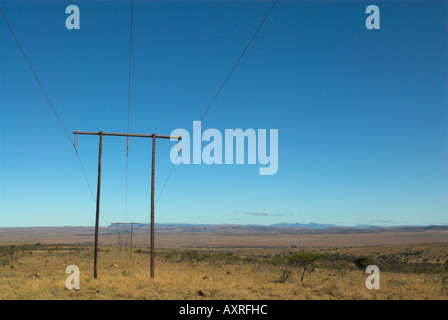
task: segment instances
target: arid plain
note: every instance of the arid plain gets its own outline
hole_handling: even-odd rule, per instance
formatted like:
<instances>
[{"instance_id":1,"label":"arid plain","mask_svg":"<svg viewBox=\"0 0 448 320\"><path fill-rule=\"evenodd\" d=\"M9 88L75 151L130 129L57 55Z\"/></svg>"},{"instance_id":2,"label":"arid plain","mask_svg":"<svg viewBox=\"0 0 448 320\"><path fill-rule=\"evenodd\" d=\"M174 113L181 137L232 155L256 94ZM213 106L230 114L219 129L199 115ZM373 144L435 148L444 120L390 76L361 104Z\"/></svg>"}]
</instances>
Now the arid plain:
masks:
<instances>
[{"instance_id":1,"label":"arid plain","mask_svg":"<svg viewBox=\"0 0 448 320\"><path fill-rule=\"evenodd\" d=\"M136 227L133 237L132 260L123 249L117 259L116 252L116 229L111 227L101 227L99 239L100 247L98 265L98 279L93 279L93 252L94 228L87 227L0 228L0 299L177 299L196 300L201 299L224 300L268 299L285 300L322 299L448 299L448 231L446 227L417 227L360 229L340 228L320 230L250 226L196 226L158 225L156 231L155 279L149 277L150 262L148 226ZM378 265L380 272L380 289L366 289L367 276L363 263ZM70 265L77 265L80 271L80 290L67 290L65 268ZM306 252L316 258L306 271L292 257Z\"/></svg>"}]
</instances>

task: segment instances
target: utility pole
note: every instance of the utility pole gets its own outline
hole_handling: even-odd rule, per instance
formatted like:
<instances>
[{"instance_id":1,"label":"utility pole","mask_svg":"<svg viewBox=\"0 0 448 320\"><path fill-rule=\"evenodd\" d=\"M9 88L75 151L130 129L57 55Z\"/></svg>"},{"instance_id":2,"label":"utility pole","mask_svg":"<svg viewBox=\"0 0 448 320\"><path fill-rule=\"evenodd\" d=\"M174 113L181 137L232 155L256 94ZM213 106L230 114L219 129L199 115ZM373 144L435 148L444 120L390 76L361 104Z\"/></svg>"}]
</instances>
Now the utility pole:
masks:
<instances>
[{"instance_id":1,"label":"utility pole","mask_svg":"<svg viewBox=\"0 0 448 320\"><path fill-rule=\"evenodd\" d=\"M129 226L128 229L128 237L129 241L128 245L129 255L130 260L132 260L132 250L133 230L133 225L136 224L141 224L136 222L126 223L127 222L122 223L116 222L118 223L111 223L111 226L117 225L117 248L116 257L117 261L119 258L119 254L121 243L120 231L120 225L130 226L130 232L129 230Z\"/></svg>"},{"instance_id":2,"label":"utility pole","mask_svg":"<svg viewBox=\"0 0 448 320\"><path fill-rule=\"evenodd\" d=\"M130 238L129 253L130 260L132 260L132 245L133 229L133 224L135 223L131 223L131 229Z\"/></svg>"},{"instance_id":3,"label":"utility pole","mask_svg":"<svg viewBox=\"0 0 448 320\"><path fill-rule=\"evenodd\" d=\"M116 260L118 260L119 256L119 248L120 242L119 227L120 223L116 223L117 225L117 245L116 256ZM112 225L116 224L114 223L110 224Z\"/></svg>"},{"instance_id":4,"label":"utility pole","mask_svg":"<svg viewBox=\"0 0 448 320\"><path fill-rule=\"evenodd\" d=\"M97 269L98 247L98 235L99 223L100 201L101 177L101 171L102 149L102 145L103 133L101 130L99 133L100 140L99 141L98 168L98 172L97 193L96 210L95 231L95 237L94 258L94 278L97 278Z\"/></svg>"},{"instance_id":5,"label":"utility pole","mask_svg":"<svg viewBox=\"0 0 448 320\"><path fill-rule=\"evenodd\" d=\"M152 159L151 182L151 235L151 253L150 274L151 278L154 278L154 270L155 250L155 228L154 223L155 225L154 212L154 200L155 178L155 156L156 136L154 132L152 142Z\"/></svg>"},{"instance_id":6,"label":"utility pole","mask_svg":"<svg viewBox=\"0 0 448 320\"><path fill-rule=\"evenodd\" d=\"M94 278L97 278L98 238L100 203L101 173L102 143L103 136L116 136L131 137L152 138L152 159L151 182L151 226L150 231L151 251L150 274L151 278L154 278L155 240L155 228L154 216L155 218L154 201L154 193L155 171L155 144L157 138L175 140L180 141L183 137L177 136L150 134L141 134L119 133L107 133L102 131L98 132L92 132L74 131L76 141L76 135L99 135L100 137L99 145L98 166L97 198L96 209L95 234L94 274Z\"/></svg>"}]
</instances>

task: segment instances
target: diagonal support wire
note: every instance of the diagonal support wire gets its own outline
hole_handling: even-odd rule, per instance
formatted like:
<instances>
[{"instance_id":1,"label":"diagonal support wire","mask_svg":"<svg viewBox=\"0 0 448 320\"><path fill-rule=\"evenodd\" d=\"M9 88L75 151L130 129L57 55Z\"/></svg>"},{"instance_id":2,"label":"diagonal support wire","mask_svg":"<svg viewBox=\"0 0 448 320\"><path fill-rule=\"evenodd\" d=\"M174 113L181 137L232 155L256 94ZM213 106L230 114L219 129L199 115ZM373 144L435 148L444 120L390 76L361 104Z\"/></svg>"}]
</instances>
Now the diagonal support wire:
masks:
<instances>
[{"instance_id":1,"label":"diagonal support wire","mask_svg":"<svg viewBox=\"0 0 448 320\"><path fill-rule=\"evenodd\" d=\"M70 143L74 149L84 176L89 188L92 195L94 201L96 201L94 193L86 173L80 156L74 141L71 138L68 132L56 110L53 105L47 93L32 66L28 58L20 44L8 21L1 8L0 7L0 12L16 42L30 69L32 72L38 84L46 98L59 123L63 129ZM103 217L103 221L107 223Z\"/></svg>"},{"instance_id":2,"label":"diagonal support wire","mask_svg":"<svg viewBox=\"0 0 448 320\"><path fill-rule=\"evenodd\" d=\"M218 96L221 92L224 87L232 74L238 65L249 47L268 17L278 0L275 0L274 2L265 16L255 32L248 43L236 62L231 70L225 79L217 92L213 98L210 103L201 116L200 121L202 121L211 108ZM156 203L157 204L163 192L172 173L174 168L175 164L173 163L167 176L160 192L157 198ZM193 134L197 127L197 125L193 130ZM179 155L179 151L176 157L176 161ZM184 138L189 139L189 136Z\"/></svg>"},{"instance_id":3,"label":"diagonal support wire","mask_svg":"<svg viewBox=\"0 0 448 320\"><path fill-rule=\"evenodd\" d=\"M131 73L132 51L132 44L133 22L133 0L131 0L131 9L130 34L129 57L129 63L128 86L128 101L127 124L127 134L129 134L130 124L130 107L131 85ZM125 215L124 220L126 223L127 211L128 186L128 178L129 150L129 137L128 135L126 142L126 170L125 193Z\"/></svg>"}]
</instances>

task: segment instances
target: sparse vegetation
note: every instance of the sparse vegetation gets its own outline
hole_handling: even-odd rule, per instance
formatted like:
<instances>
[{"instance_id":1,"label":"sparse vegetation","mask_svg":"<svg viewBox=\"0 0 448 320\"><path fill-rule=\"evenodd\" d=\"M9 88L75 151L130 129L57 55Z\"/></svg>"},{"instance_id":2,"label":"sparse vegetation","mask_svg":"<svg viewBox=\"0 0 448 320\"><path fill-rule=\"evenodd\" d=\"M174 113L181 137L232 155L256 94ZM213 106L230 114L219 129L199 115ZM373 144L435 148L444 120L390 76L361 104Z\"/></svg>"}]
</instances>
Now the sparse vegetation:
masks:
<instances>
[{"instance_id":1,"label":"sparse vegetation","mask_svg":"<svg viewBox=\"0 0 448 320\"><path fill-rule=\"evenodd\" d=\"M149 279L149 250L145 248L134 248L133 260L122 258L117 261L114 247L103 246L100 251L98 271L99 279L92 279L92 247L76 245L26 245L0 246L0 299L448 299L447 280L448 272L446 258L447 243L433 243L435 244L358 247L327 248L241 249L156 249L156 279ZM381 290L369 290L365 288L366 275L358 269L373 260L381 269ZM81 290L65 290L65 268L71 264L78 265L81 273Z\"/></svg>"},{"instance_id":2,"label":"sparse vegetation","mask_svg":"<svg viewBox=\"0 0 448 320\"><path fill-rule=\"evenodd\" d=\"M300 252L294 253L287 257L289 262L301 268L303 270L302 271L300 280L303 285L304 274L305 276L306 271L311 269L315 266L317 261L319 260L320 256L316 254L309 252L304 251Z\"/></svg>"},{"instance_id":3,"label":"sparse vegetation","mask_svg":"<svg viewBox=\"0 0 448 320\"><path fill-rule=\"evenodd\" d=\"M362 256L355 258L353 261L354 263L359 269L364 270L370 265L373 265L374 263L374 262L370 257L366 256Z\"/></svg>"}]
</instances>

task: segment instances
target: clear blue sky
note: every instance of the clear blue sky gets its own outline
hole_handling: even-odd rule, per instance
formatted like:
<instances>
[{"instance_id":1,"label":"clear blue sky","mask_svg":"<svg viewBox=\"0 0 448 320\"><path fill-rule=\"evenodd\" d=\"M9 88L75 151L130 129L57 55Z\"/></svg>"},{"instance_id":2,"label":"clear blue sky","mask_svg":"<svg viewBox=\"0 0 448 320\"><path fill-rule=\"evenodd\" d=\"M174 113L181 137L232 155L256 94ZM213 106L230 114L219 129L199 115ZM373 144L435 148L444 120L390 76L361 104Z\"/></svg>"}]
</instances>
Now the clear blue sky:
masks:
<instances>
[{"instance_id":1,"label":"clear blue sky","mask_svg":"<svg viewBox=\"0 0 448 320\"><path fill-rule=\"evenodd\" d=\"M259 165L177 165L156 207L156 222L239 224L307 223L312 222L346 225L369 224L390 225L447 223L447 2L279 1L204 120L203 129L279 129L279 166L276 176L258 175ZM239 1L191 2L135 1L134 8L130 124L130 132L168 134L177 127L191 130L193 119L198 121L273 2ZM91 131L126 132L127 125L130 1L1 1L1 7L68 131L80 130ZM95 204L74 152L3 19L1 20L1 203L0 226L94 225ZM100 224L125 221L147 222L150 210L150 140L132 139L129 153L128 211L124 216L126 144L124 138L106 137L104 141ZM98 137L79 135L79 151L95 195L96 191ZM157 143L156 198L171 167L169 152L174 143L160 139ZM365 7L375 3L381 10L380 30L367 30ZM67 30L65 9L70 3L80 7L80 30Z\"/></svg>"}]
</instances>

